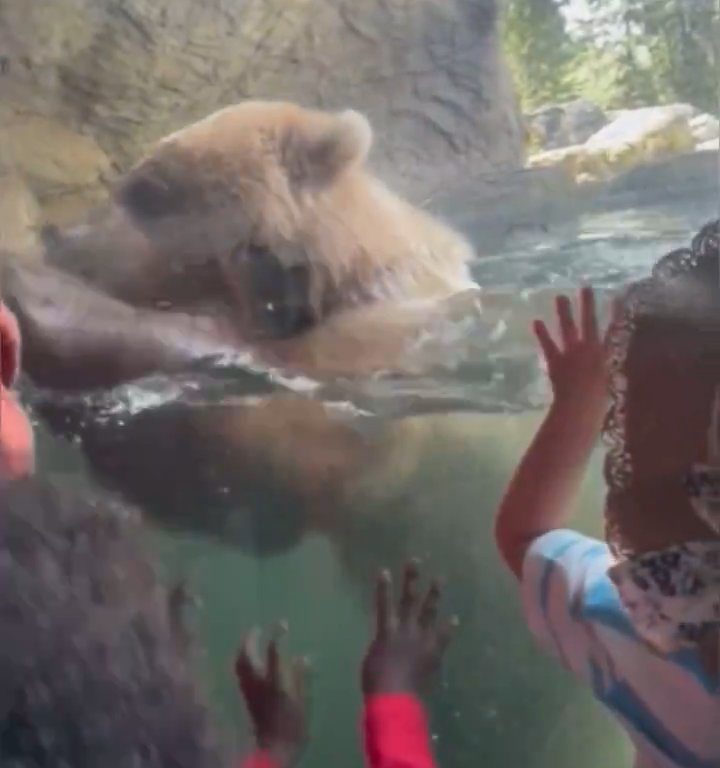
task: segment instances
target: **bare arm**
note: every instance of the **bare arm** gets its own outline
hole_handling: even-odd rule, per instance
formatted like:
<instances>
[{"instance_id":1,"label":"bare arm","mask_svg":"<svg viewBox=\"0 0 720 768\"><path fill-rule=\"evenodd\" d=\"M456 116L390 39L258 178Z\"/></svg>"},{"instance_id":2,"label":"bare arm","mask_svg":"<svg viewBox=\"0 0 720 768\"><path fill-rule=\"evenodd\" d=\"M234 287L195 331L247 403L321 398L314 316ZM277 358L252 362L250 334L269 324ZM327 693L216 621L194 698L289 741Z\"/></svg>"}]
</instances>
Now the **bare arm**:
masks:
<instances>
[{"instance_id":1,"label":"bare arm","mask_svg":"<svg viewBox=\"0 0 720 768\"><path fill-rule=\"evenodd\" d=\"M560 343L556 343L544 323L536 321L534 329L546 363L553 390L553 402L541 426L519 465L501 502L496 521L496 541L503 559L516 576L520 579L526 551L536 538L565 525L569 518L594 446L600 432L607 405L607 393L605 369L605 345L599 333L593 292L585 288L580 296L581 314L580 329L576 324L569 299L563 296L557 298Z\"/></svg>"}]
</instances>

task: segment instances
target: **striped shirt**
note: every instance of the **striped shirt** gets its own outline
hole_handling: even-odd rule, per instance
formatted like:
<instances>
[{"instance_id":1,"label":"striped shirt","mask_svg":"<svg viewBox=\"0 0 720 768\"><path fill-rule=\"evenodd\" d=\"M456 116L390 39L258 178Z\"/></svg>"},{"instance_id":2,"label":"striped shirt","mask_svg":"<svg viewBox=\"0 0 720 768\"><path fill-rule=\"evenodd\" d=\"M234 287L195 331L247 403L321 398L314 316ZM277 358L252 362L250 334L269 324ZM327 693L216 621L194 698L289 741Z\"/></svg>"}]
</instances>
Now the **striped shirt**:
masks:
<instances>
[{"instance_id":1,"label":"striped shirt","mask_svg":"<svg viewBox=\"0 0 720 768\"><path fill-rule=\"evenodd\" d=\"M695 652L687 650L660 657L648 648L636 635L606 571L613 561L610 551L604 543L573 531L557 530L538 538L529 549L524 563L522 591L527 622L540 645L580 679L590 685L596 698L610 709L626 730L636 749L636 768L718 768L720 764L720 685L706 675Z\"/></svg>"}]
</instances>

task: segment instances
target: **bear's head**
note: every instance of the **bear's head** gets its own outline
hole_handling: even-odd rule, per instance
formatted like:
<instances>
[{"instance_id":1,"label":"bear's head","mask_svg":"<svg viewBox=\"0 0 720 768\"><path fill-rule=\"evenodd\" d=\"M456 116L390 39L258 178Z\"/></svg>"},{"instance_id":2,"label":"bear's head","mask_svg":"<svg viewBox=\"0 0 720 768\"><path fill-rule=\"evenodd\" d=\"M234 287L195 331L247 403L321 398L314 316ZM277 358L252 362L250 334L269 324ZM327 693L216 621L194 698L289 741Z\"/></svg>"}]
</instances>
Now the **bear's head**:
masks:
<instances>
[{"instance_id":1,"label":"bear's head","mask_svg":"<svg viewBox=\"0 0 720 768\"><path fill-rule=\"evenodd\" d=\"M354 110L335 113L307 109L291 103L251 101L225 108L166 137L118 183L106 212L67 232L46 232L48 262L82 277L113 296L136 306L164 307L220 318L231 333L244 341L292 339L341 311L383 299L440 298L472 286L467 265L473 249L454 232L393 194L367 171L365 162L373 139L370 124Z\"/></svg>"},{"instance_id":2,"label":"bear's head","mask_svg":"<svg viewBox=\"0 0 720 768\"><path fill-rule=\"evenodd\" d=\"M115 188L111 207L97 220L63 233L48 233L49 259L54 265L71 269L132 304L181 307L214 304L233 309L233 320L243 329L277 338L295 335L332 310L348 292L360 264L361 238L346 215L367 176L362 169L373 138L368 121L358 112L327 113L280 102L245 102L222 110L163 139Z\"/></svg>"}]
</instances>

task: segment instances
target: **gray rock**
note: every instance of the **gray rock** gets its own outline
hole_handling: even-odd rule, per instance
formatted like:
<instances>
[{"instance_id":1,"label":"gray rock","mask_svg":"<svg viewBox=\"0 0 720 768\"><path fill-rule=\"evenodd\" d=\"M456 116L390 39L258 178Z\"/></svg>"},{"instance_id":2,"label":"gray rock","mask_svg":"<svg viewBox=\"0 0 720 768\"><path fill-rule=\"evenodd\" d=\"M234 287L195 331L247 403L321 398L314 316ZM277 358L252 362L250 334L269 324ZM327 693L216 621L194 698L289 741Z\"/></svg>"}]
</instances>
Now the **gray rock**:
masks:
<instances>
[{"instance_id":1,"label":"gray rock","mask_svg":"<svg viewBox=\"0 0 720 768\"><path fill-rule=\"evenodd\" d=\"M686 134L688 141L692 141L690 126L694 108L686 104L671 104L673 105L652 106L623 111L612 121L592 135L586 142L586 147L610 147L621 144L634 145L652 136L670 136L673 130Z\"/></svg>"},{"instance_id":2,"label":"gray rock","mask_svg":"<svg viewBox=\"0 0 720 768\"><path fill-rule=\"evenodd\" d=\"M564 123L569 145L584 143L587 139L608 123L608 118L600 107L590 102L582 100L578 100L565 105L565 118Z\"/></svg>"},{"instance_id":3,"label":"gray rock","mask_svg":"<svg viewBox=\"0 0 720 768\"><path fill-rule=\"evenodd\" d=\"M720 137L720 121L715 117L707 113L703 113L692 118L689 123L695 141L700 144L716 140Z\"/></svg>"},{"instance_id":4,"label":"gray rock","mask_svg":"<svg viewBox=\"0 0 720 768\"><path fill-rule=\"evenodd\" d=\"M635 168L619 176L603 188L596 202L597 207L608 209L617 209L649 206L673 200L720 199L720 176L718 172L718 164L719 156L716 148L702 151L688 152Z\"/></svg>"},{"instance_id":5,"label":"gray rock","mask_svg":"<svg viewBox=\"0 0 720 768\"><path fill-rule=\"evenodd\" d=\"M32 193L21 177L14 173L0 173L0 251L14 251L24 253L38 247L37 231L40 212L39 207Z\"/></svg>"},{"instance_id":6,"label":"gray rock","mask_svg":"<svg viewBox=\"0 0 720 768\"><path fill-rule=\"evenodd\" d=\"M583 100L576 100L565 104L549 105L529 114L526 119L532 139L538 148L543 150L554 149L583 143L591 136L608 123L608 117L596 104Z\"/></svg>"},{"instance_id":7,"label":"gray rock","mask_svg":"<svg viewBox=\"0 0 720 768\"><path fill-rule=\"evenodd\" d=\"M248 98L280 98L329 109L351 106L368 114L377 134L374 163L405 191L419 195L467 173L513 169L521 165L522 137L510 80L500 54L496 0L416 0L305 0L301 3L282 0L64 0L2 0L0 14L0 133L10 120L15 127L16 151L27 161L41 143L62 143L37 129L23 141L22 122L50 121L74 137L72 145L83 151L82 179L57 178L58 157L46 160L53 166L50 183L35 162L33 189L42 198L68 194L70 188L107 184L108 178L128 168L156 139L224 105ZM67 167L73 165L72 152L61 156ZM96 146L95 166L86 164Z\"/></svg>"}]
</instances>

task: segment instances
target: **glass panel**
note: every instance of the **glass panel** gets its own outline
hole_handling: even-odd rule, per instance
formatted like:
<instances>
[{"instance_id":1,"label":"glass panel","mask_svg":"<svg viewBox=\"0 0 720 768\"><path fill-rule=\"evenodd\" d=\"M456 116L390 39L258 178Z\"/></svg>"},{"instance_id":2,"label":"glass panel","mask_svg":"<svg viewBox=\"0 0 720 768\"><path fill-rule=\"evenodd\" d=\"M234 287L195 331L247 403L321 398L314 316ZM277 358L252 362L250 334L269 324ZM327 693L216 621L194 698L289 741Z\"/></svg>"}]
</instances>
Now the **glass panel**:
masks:
<instances>
[{"instance_id":1,"label":"glass panel","mask_svg":"<svg viewBox=\"0 0 720 768\"><path fill-rule=\"evenodd\" d=\"M324 0L205 0L52 0L2 0L0 15L0 292L19 318L25 353L21 393L37 420L38 471L62 473L120 495L141 508L168 581L186 577L201 600L196 629L206 653L199 666L219 726L238 754L248 752L253 739L232 672L233 657L246 630L285 619L291 627L287 648L312 660L311 738L302 766L362 766L358 721L362 708L358 667L371 633L371 588L376 572L420 556L427 571L447 579L446 608L459 614L462 626L428 702L437 757L444 768L591 768L632 764L633 750L622 729L586 688L536 647L522 612L519 591L497 552L493 522L504 490L549 405L550 392L530 329L533 318L554 323L553 298L586 283L596 288L606 320L610 298L720 214L718 90L720 24L718 0ZM573 526L603 539L603 446L593 455Z\"/></svg>"}]
</instances>

